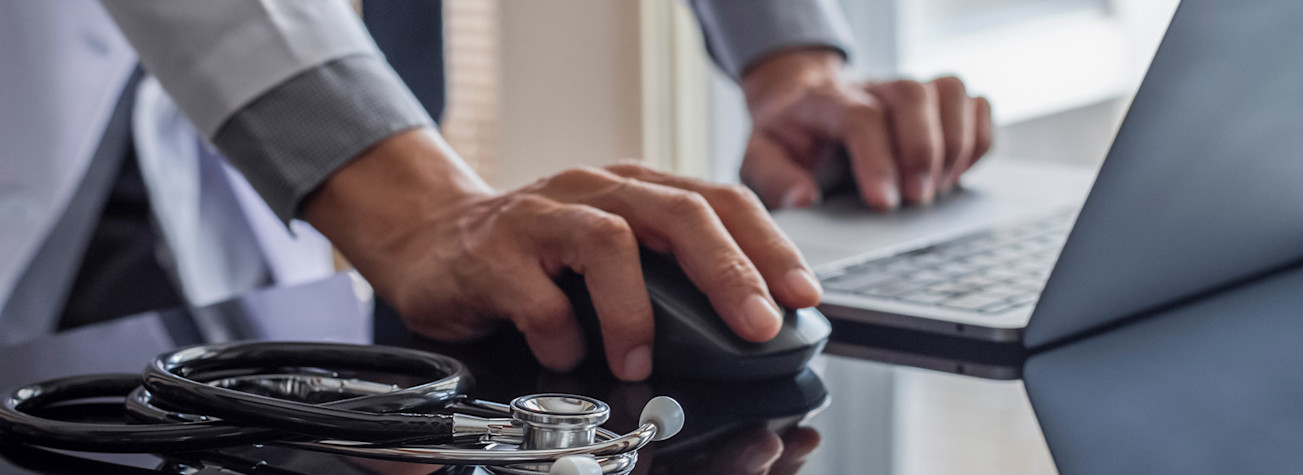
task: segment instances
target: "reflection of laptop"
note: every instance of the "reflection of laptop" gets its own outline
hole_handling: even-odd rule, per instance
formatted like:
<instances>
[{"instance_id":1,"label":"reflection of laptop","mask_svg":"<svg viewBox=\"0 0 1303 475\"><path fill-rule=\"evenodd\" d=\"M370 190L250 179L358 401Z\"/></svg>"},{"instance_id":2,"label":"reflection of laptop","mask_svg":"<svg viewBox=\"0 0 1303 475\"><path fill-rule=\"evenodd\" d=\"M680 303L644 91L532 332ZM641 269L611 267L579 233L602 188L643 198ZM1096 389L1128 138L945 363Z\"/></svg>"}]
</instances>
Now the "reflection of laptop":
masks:
<instances>
[{"instance_id":1,"label":"reflection of laptop","mask_svg":"<svg viewBox=\"0 0 1303 475\"><path fill-rule=\"evenodd\" d=\"M874 216L842 201L821 209L780 212L775 218L814 262L827 291L821 309L829 318L997 342L1020 342L1035 349L1301 261L1303 254L1303 38L1298 33L1298 21L1272 21L1303 18L1303 9L1288 1L1272 7L1231 1L1187 0L1179 9L1079 214L1061 210L1079 196L1082 180L996 161L973 177L971 189L930 210L910 210L902 215ZM957 236L923 232L941 228L940 217L955 218L954 225L971 230L980 222L988 227ZM1008 203L1026 189L1021 207ZM1279 9L1301 10L1285 15Z\"/></svg>"}]
</instances>

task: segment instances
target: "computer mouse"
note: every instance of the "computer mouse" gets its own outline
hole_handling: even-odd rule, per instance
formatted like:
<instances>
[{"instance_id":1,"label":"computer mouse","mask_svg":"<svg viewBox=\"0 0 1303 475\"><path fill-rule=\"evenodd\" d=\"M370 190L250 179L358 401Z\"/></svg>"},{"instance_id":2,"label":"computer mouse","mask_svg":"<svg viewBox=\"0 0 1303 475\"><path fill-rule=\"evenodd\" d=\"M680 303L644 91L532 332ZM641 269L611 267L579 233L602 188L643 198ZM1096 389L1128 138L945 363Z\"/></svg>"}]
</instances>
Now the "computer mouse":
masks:
<instances>
[{"instance_id":1,"label":"computer mouse","mask_svg":"<svg viewBox=\"0 0 1303 475\"><path fill-rule=\"evenodd\" d=\"M821 351L827 342L831 332L830 322L815 308L786 309L783 325L775 338L761 343L747 341L736 335L717 314L706 295L695 286L681 268L673 256L644 249L641 254L642 269L653 309L656 329L653 362L653 375L723 381L749 381L793 375L806 368L808 361ZM604 358L596 313L582 276L569 272L557 281L571 299L575 314L586 334L590 357Z\"/></svg>"}]
</instances>

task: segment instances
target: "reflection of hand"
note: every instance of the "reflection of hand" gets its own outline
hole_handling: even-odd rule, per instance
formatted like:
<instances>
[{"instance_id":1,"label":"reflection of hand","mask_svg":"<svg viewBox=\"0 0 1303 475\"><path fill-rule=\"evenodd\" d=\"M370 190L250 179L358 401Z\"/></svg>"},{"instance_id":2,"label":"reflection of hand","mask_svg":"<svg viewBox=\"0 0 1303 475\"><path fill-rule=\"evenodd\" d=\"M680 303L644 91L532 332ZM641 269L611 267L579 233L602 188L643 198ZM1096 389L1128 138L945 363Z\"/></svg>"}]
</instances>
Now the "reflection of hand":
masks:
<instances>
[{"instance_id":1,"label":"reflection of hand","mask_svg":"<svg viewBox=\"0 0 1303 475\"><path fill-rule=\"evenodd\" d=\"M820 286L798 252L773 223L754 194L739 186L721 186L661 173L636 164L566 171L514 191L496 193L448 158L452 154L431 130L407 132L388 139L332 176L305 205L305 216L338 246L415 331L444 341L479 338L505 318L523 332L533 352L549 369L568 370L584 357L583 337L568 300L552 279L567 267L584 275L600 320L606 355L616 377L639 381L651 373L652 312L639 264L639 245L674 254L692 281L705 292L726 323L743 338L760 342L774 337L782 322L773 298L793 308L817 305Z\"/></svg>"},{"instance_id":2,"label":"reflection of hand","mask_svg":"<svg viewBox=\"0 0 1303 475\"><path fill-rule=\"evenodd\" d=\"M802 48L780 52L763 59L744 74L742 83L754 124L741 170L742 181L754 189L770 208L810 206L819 200L819 191L810 171L825 147L838 142L845 145L850 154L852 171L866 203L880 210L894 209L902 200L923 204L956 185L961 174L990 149L992 138L990 103L982 98L969 97L961 80L950 76L922 84L910 80L878 83L855 83L841 77L842 60L839 55L826 49Z\"/></svg>"},{"instance_id":3,"label":"reflection of hand","mask_svg":"<svg viewBox=\"0 0 1303 475\"><path fill-rule=\"evenodd\" d=\"M741 432L726 442L722 447L715 451L698 466L684 467L674 467L674 473L738 475L791 475L796 473L803 465L807 457L820 443L820 435L814 429L803 427L794 427L786 430L780 435L762 426Z\"/></svg>"}]
</instances>

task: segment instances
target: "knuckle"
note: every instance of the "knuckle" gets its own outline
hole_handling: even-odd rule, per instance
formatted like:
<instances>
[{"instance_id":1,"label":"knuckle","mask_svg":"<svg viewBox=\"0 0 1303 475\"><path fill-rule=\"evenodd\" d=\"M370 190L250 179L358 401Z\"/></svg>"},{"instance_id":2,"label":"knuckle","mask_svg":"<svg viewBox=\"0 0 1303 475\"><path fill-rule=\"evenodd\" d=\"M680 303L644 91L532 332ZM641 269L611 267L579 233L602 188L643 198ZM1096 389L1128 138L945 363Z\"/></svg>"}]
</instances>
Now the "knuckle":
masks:
<instances>
[{"instance_id":1,"label":"knuckle","mask_svg":"<svg viewBox=\"0 0 1303 475\"><path fill-rule=\"evenodd\" d=\"M634 242L633 232L629 223L623 218L614 214L594 210L584 213L582 233L589 244L606 248L629 246Z\"/></svg>"},{"instance_id":2,"label":"knuckle","mask_svg":"<svg viewBox=\"0 0 1303 475\"><path fill-rule=\"evenodd\" d=\"M966 91L966 87L962 80L955 76L943 76L932 81L933 86L937 89L937 91L944 94L967 95Z\"/></svg>"},{"instance_id":3,"label":"knuckle","mask_svg":"<svg viewBox=\"0 0 1303 475\"><path fill-rule=\"evenodd\" d=\"M552 177L549 181L559 186L565 187L569 188L584 184L599 183L610 181L612 178L609 172L593 167L579 167L565 170Z\"/></svg>"},{"instance_id":4,"label":"knuckle","mask_svg":"<svg viewBox=\"0 0 1303 475\"><path fill-rule=\"evenodd\" d=\"M501 208L502 213L509 216L535 216L544 214L549 210L555 207L556 203L545 197L530 193L520 193L511 195L503 204Z\"/></svg>"},{"instance_id":5,"label":"knuckle","mask_svg":"<svg viewBox=\"0 0 1303 475\"><path fill-rule=\"evenodd\" d=\"M665 205L666 209L671 213L675 215L696 219L702 218L708 215L711 211L710 205L706 198L700 194L692 191L678 191L669 194L666 198Z\"/></svg>"},{"instance_id":6,"label":"knuckle","mask_svg":"<svg viewBox=\"0 0 1303 475\"><path fill-rule=\"evenodd\" d=\"M935 159L940 157L942 150L939 144L935 144L930 140L923 139L915 141L902 151L902 158L906 165L922 168L926 168L930 166L934 163Z\"/></svg>"},{"instance_id":7,"label":"knuckle","mask_svg":"<svg viewBox=\"0 0 1303 475\"><path fill-rule=\"evenodd\" d=\"M651 172L653 169L641 161L635 160L623 160L621 162L606 166L605 169L610 172L618 175L637 178Z\"/></svg>"},{"instance_id":8,"label":"knuckle","mask_svg":"<svg viewBox=\"0 0 1303 475\"><path fill-rule=\"evenodd\" d=\"M928 87L914 80L903 80L894 82L890 86L891 94L893 95L896 102L906 105L915 105L927 102L929 94Z\"/></svg>"},{"instance_id":9,"label":"knuckle","mask_svg":"<svg viewBox=\"0 0 1303 475\"><path fill-rule=\"evenodd\" d=\"M739 209L754 208L763 209L764 206L760 199L752 189L744 185L735 184L718 187L714 192L717 196L717 200L730 209Z\"/></svg>"},{"instance_id":10,"label":"knuckle","mask_svg":"<svg viewBox=\"0 0 1303 475\"><path fill-rule=\"evenodd\" d=\"M861 126L868 127L885 128L887 123L887 116L886 112L882 106L875 102L866 101L862 102L858 102L850 106L848 113L852 119L858 122Z\"/></svg>"},{"instance_id":11,"label":"knuckle","mask_svg":"<svg viewBox=\"0 0 1303 475\"><path fill-rule=\"evenodd\" d=\"M751 263L741 256L732 256L722 260L717 264L717 268L715 274L718 278L741 290L760 290L761 286L758 282L756 271Z\"/></svg>"}]
</instances>

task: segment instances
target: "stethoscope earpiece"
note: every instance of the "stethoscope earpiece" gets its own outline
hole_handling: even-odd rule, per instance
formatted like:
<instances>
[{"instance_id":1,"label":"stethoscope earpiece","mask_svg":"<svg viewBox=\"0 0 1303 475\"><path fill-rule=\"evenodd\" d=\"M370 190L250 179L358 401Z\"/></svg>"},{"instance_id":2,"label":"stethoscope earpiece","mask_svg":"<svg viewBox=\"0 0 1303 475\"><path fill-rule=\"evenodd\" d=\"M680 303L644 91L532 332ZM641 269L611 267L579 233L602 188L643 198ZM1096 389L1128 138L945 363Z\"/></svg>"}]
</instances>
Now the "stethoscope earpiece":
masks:
<instances>
[{"instance_id":1,"label":"stethoscope earpiece","mask_svg":"<svg viewBox=\"0 0 1303 475\"><path fill-rule=\"evenodd\" d=\"M659 441L671 438L681 430L685 421L685 414L680 404L672 398L665 396L659 396L650 400L645 406L640 415L640 425L651 423L658 427L657 435L652 440Z\"/></svg>"},{"instance_id":2,"label":"stethoscope earpiece","mask_svg":"<svg viewBox=\"0 0 1303 475\"><path fill-rule=\"evenodd\" d=\"M602 475L603 473L601 466L594 457L587 455L571 455L562 458L553 463L547 475Z\"/></svg>"}]
</instances>

